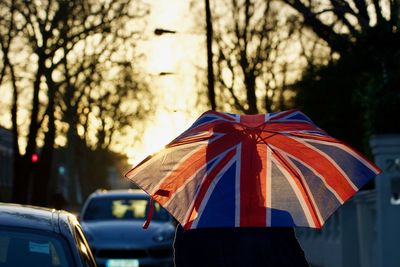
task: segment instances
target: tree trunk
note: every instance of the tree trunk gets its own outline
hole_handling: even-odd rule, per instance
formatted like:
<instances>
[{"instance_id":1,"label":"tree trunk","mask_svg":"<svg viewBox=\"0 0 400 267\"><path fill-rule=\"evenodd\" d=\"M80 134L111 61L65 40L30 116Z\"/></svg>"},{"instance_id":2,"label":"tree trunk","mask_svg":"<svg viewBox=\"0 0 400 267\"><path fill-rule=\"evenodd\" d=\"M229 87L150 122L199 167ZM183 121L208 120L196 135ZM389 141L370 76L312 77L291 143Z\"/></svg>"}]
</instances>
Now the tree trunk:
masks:
<instances>
[{"instance_id":1,"label":"tree trunk","mask_svg":"<svg viewBox=\"0 0 400 267\"><path fill-rule=\"evenodd\" d=\"M44 72L46 79L48 87L48 100L49 98L47 109L48 126L48 130L45 135L44 144L41 153L41 158L38 164L38 169L34 171L34 177L32 189L32 204L40 206L47 206L48 202L48 198L49 186L51 178L53 157L54 148L56 131L55 122L55 118L54 114L55 110L55 94L57 90L57 86L52 79L52 70L47 68Z\"/></svg>"},{"instance_id":2,"label":"tree trunk","mask_svg":"<svg viewBox=\"0 0 400 267\"><path fill-rule=\"evenodd\" d=\"M48 206L48 200L49 186L51 178L53 157L55 138L55 134L54 111L50 109L48 119L49 117L48 128L49 128L45 135L45 141L42 150L38 168L33 177L34 177L32 191L32 204L40 206Z\"/></svg>"},{"instance_id":3,"label":"tree trunk","mask_svg":"<svg viewBox=\"0 0 400 267\"><path fill-rule=\"evenodd\" d=\"M21 156L14 152L14 178L13 182L12 201L13 203L28 204L29 185L30 179L30 160L25 156Z\"/></svg>"},{"instance_id":4,"label":"tree trunk","mask_svg":"<svg viewBox=\"0 0 400 267\"><path fill-rule=\"evenodd\" d=\"M246 73L245 76L246 91L247 97L248 108L246 113L249 114L256 114L258 113L257 102L255 83L255 79L254 75Z\"/></svg>"},{"instance_id":5,"label":"tree trunk","mask_svg":"<svg viewBox=\"0 0 400 267\"><path fill-rule=\"evenodd\" d=\"M30 119L29 131L27 145L25 155L19 160L15 157L14 168L13 200L14 202L21 203L27 203L31 200L29 198L31 183L35 181L31 181L32 171L32 167L31 156L36 153L37 145L36 140L39 128L38 116L39 112L39 95L41 79L42 75L43 75L45 58L39 54L38 67L33 88L34 88L33 92L32 107Z\"/></svg>"}]
</instances>

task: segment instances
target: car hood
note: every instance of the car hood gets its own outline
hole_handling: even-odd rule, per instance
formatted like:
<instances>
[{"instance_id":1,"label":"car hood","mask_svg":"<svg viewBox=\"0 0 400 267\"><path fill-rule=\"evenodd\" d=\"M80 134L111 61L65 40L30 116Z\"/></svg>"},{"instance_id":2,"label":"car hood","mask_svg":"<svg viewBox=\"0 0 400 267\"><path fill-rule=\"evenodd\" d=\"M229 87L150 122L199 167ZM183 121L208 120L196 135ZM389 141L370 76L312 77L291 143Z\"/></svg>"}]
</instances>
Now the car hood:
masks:
<instances>
[{"instance_id":1,"label":"car hood","mask_svg":"<svg viewBox=\"0 0 400 267\"><path fill-rule=\"evenodd\" d=\"M126 221L103 221L81 222L82 227L88 239L89 243L93 244L106 243L113 245L119 246L122 244L133 246L138 243L142 245L156 243L163 244L167 242L171 243L173 238L175 228L171 222L160 222L152 221L148 229L143 229L143 222L139 221L128 220ZM164 240L158 241L156 239L158 235L163 235L167 237Z\"/></svg>"}]
</instances>

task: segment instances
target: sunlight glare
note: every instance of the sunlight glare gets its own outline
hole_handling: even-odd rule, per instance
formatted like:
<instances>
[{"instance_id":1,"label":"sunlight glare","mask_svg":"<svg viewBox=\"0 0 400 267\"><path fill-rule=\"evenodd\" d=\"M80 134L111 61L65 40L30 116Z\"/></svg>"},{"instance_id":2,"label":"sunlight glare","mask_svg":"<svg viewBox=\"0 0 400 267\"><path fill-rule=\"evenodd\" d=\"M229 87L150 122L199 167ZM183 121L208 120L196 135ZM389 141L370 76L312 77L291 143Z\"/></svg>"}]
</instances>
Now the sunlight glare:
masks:
<instances>
[{"instance_id":1,"label":"sunlight glare","mask_svg":"<svg viewBox=\"0 0 400 267\"><path fill-rule=\"evenodd\" d=\"M148 156L157 152L188 128L197 116L195 107L197 91L195 82L196 66L205 66L206 62L203 51L204 41L204 34L193 33L193 17L189 16L190 12L190 3L186 1L156 0L148 0L151 7L151 12L149 21L148 38L140 47L145 55L144 71L150 78L150 86L157 97L157 101L152 105L156 112L155 117L151 120L146 121L146 127L143 137L132 147L126 149L129 164L134 166ZM159 36L154 35L154 29L161 28L176 31L176 34L167 34ZM158 75L161 73L171 73L168 75Z\"/></svg>"},{"instance_id":2,"label":"sunlight glare","mask_svg":"<svg viewBox=\"0 0 400 267\"><path fill-rule=\"evenodd\" d=\"M129 158L129 164L133 166L139 163L148 156L153 154L157 152L163 148L180 134L184 131L189 127L191 123L189 120L187 115L181 112L168 112L164 111L159 114L156 119L154 123L149 126L146 131L141 145L137 147L128 149L127 154Z\"/></svg>"}]
</instances>

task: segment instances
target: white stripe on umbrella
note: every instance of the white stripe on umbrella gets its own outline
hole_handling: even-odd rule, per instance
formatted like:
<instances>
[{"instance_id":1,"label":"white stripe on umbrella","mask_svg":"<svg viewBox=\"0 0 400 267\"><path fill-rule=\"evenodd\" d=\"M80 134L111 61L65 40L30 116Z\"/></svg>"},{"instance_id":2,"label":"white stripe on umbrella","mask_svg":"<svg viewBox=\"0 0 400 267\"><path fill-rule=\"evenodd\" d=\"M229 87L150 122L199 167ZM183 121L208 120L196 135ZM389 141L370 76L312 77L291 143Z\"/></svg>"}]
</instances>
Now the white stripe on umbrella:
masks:
<instances>
[{"instance_id":1,"label":"white stripe on umbrella","mask_svg":"<svg viewBox=\"0 0 400 267\"><path fill-rule=\"evenodd\" d=\"M287 180L295 193L297 198L298 199L303 211L309 225L310 226L315 228L316 226L312 218L311 212L308 208L306 204L307 199L304 199L299 189L291 178L291 174L283 167L281 166L280 162L273 157L272 156L272 160L284 175Z\"/></svg>"},{"instance_id":2,"label":"white stripe on umbrella","mask_svg":"<svg viewBox=\"0 0 400 267\"><path fill-rule=\"evenodd\" d=\"M207 205L208 201L214 190L221 178L230 167L234 164L236 160L235 157L231 159L217 175L213 181L210 185L201 203L197 212L197 217L193 222L191 228L196 228L199 221L200 220L204 210ZM196 201L193 201L193 205L194 203ZM195 199L197 198L196 196Z\"/></svg>"}]
</instances>

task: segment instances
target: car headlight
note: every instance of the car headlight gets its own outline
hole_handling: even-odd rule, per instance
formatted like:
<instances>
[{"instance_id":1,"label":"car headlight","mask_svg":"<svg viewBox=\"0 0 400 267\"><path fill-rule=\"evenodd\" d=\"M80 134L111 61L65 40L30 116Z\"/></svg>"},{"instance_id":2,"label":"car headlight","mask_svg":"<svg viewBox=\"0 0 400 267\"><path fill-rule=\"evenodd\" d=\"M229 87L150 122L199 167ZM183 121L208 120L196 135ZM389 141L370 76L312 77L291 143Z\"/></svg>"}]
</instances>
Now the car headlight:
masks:
<instances>
[{"instance_id":1,"label":"car headlight","mask_svg":"<svg viewBox=\"0 0 400 267\"><path fill-rule=\"evenodd\" d=\"M160 231L154 234L153 239L154 241L158 242L162 242L169 241L174 239L174 233L173 231L169 231L163 230L164 231Z\"/></svg>"}]
</instances>

